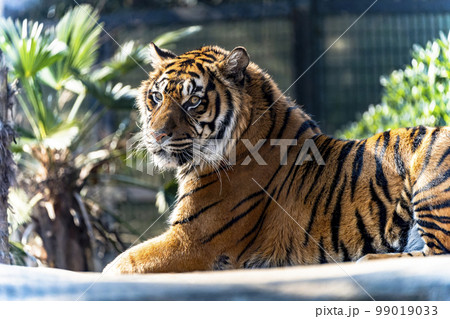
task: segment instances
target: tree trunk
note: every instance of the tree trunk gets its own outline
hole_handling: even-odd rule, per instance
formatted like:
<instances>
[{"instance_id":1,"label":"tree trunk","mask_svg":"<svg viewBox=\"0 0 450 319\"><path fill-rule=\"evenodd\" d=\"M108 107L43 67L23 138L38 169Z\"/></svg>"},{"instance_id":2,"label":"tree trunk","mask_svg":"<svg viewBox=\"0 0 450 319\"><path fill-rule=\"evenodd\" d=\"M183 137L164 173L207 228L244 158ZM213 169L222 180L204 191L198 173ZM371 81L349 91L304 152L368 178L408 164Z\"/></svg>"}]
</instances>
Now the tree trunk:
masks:
<instances>
[{"instance_id":1,"label":"tree trunk","mask_svg":"<svg viewBox=\"0 0 450 319\"><path fill-rule=\"evenodd\" d=\"M12 154L10 150L10 143L14 140L15 134L10 124L11 119L12 97L7 81L7 74L8 70L4 64L2 52L0 50L0 263L11 264L11 259L9 251L9 243L8 238L9 236L7 215L8 203L8 194L9 188L13 182L14 178L14 174L15 164L12 158Z\"/></svg>"},{"instance_id":2,"label":"tree trunk","mask_svg":"<svg viewBox=\"0 0 450 319\"><path fill-rule=\"evenodd\" d=\"M47 205L41 205L36 209L37 213L34 218L37 228L37 233L41 236L47 255L47 264L51 267L59 268L77 271L82 271L93 270L93 266L89 264L91 259L91 252L89 240L82 217L80 215L77 203L69 190L66 193L52 194L51 200L47 202Z\"/></svg>"}]
</instances>

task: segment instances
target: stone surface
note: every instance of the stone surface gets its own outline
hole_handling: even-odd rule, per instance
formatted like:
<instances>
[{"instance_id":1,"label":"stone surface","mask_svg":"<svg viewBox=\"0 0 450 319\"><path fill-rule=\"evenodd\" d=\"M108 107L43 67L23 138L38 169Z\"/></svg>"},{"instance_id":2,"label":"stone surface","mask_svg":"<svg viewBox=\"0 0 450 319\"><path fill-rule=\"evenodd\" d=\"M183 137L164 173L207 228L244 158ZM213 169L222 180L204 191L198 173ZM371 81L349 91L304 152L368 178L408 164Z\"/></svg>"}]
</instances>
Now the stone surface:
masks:
<instances>
[{"instance_id":1,"label":"stone surface","mask_svg":"<svg viewBox=\"0 0 450 319\"><path fill-rule=\"evenodd\" d=\"M406 258L377 261L356 264L350 263L270 269L211 272L200 272L180 274L156 274L117 276L94 273L78 273L62 270L43 268L30 268L0 265L0 300L369 300L373 299L378 300L450 300L450 256L422 258Z\"/></svg>"}]
</instances>

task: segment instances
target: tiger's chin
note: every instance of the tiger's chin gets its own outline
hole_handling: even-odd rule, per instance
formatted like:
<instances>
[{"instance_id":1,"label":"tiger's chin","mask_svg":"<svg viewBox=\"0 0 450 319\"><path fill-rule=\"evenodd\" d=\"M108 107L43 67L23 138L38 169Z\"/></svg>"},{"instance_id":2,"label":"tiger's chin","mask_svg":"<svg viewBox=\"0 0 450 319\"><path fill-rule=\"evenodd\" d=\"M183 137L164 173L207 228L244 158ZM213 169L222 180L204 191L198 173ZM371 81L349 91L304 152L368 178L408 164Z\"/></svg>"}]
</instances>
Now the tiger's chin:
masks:
<instances>
[{"instance_id":1,"label":"tiger's chin","mask_svg":"<svg viewBox=\"0 0 450 319\"><path fill-rule=\"evenodd\" d=\"M180 153L175 153L169 152L161 149L156 152L151 152L153 160L153 163L157 169L161 171L170 170L175 170L179 168L184 167L190 164L190 161L188 160L189 156L188 154Z\"/></svg>"},{"instance_id":2,"label":"tiger's chin","mask_svg":"<svg viewBox=\"0 0 450 319\"><path fill-rule=\"evenodd\" d=\"M179 166L177 159L170 156L153 155L153 163L159 171L172 170L177 169Z\"/></svg>"}]
</instances>

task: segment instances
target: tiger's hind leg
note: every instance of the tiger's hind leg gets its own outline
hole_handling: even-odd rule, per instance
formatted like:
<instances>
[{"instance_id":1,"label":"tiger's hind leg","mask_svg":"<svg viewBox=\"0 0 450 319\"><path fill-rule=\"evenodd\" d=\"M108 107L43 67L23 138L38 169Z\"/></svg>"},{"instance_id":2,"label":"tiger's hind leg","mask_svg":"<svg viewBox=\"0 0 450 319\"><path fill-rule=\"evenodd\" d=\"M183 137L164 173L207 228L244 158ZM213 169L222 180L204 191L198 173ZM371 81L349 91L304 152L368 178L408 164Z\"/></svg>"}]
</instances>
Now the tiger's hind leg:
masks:
<instances>
[{"instance_id":1,"label":"tiger's hind leg","mask_svg":"<svg viewBox=\"0 0 450 319\"><path fill-rule=\"evenodd\" d=\"M439 196L433 197L433 202L428 202L420 200L414 204L414 213L415 225L411 230L410 239L416 243L407 246L403 252L382 254L369 254L359 259L358 262L363 261L389 258L410 257L422 257L434 255L450 254L450 198L446 199L445 197L450 196L450 191L443 196ZM420 240L416 240L416 236L420 236ZM439 197L445 198L440 200Z\"/></svg>"},{"instance_id":2,"label":"tiger's hind leg","mask_svg":"<svg viewBox=\"0 0 450 319\"><path fill-rule=\"evenodd\" d=\"M420 235L418 227L416 223L409 231L407 243L405 247L403 252L396 253L374 254L368 254L360 258L357 262L362 262L370 260L384 259L389 258L412 257L425 257L426 253L423 251L426 247L424 241Z\"/></svg>"},{"instance_id":3,"label":"tiger's hind leg","mask_svg":"<svg viewBox=\"0 0 450 319\"><path fill-rule=\"evenodd\" d=\"M433 128L425 131L420 138L415 137L412 151L414 155L409 168L409 174L405 175L406 185L408 196L401 196L405 203L410 209L411 222L414 224L413 233L420 236L423 247L416 247L412 249L407 246L398 248L396 253L363 256L360 260L367 260L397 257L421 257L433 255L450 254L450 147L450 128ZM392 239L396 237L387 226L385 236L389 243L393 243ZM397 207L396 212L403 213Z\"/></svg>"},{"instance_id":4,"label":"tiger's hind leg","mask_svg":"<svg viewBox=\"0 0 450 319\"><path fill-rule=\"evenodd\" d=\"M447 129L443 129L435 128L431 135L430 144L422 151L427 155L420 157L425 159L416 161L412 167L414 180L411 204L413 208L413 217L417 226L418 232L425 244L423 251L424 255L438 255L450 253L450 156L450 148L448 148L450 140L450 134ZM439 134L440 131L446 134Z\"/></svg>"}]
</instances>

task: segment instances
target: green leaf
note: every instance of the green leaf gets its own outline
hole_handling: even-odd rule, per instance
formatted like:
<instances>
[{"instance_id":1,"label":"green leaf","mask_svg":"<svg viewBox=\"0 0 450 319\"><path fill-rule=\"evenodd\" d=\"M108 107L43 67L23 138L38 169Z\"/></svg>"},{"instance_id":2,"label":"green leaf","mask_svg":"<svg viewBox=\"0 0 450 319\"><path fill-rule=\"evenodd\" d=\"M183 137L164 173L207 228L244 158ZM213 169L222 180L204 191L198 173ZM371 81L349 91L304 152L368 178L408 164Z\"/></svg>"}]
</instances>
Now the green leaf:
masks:
<instances>
[{"instance_id":1,"label":"green leaf","mask_svg":"<svg viewBox=\"0 0 450 319\"><path fill-rule=\"evenodd\" d=\"M442 33L440 39L430 42L424 47L417 45L413 47L411 63L401 70L394 71L388 76L381 77L380 82L383 87L382 100L380 104L375 106L370 106L368 110L361 115L358 121L350 124L336 134L345 138L364 138L379 132L402 127L407 127L420 125L433 126L449 125L450 103L450 80L449 76L450 64L450 43Z\"/></svg>"},{"instance_id":2,"label":"green leaf","mask_svg":"<svg viewBox=\"0 0 450 319\"><path fill-rule=\"evenodd\" d=\"M200 31L203 28L200 26L190 26L173 31L167 32L159 36L155 39L153 41L158 47L162 47L167 46L174 43L178 41L182 38L186 37Z\"/></svg>"}]
</instances>

